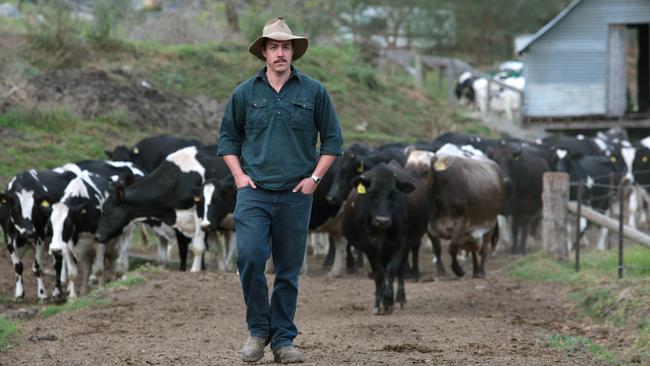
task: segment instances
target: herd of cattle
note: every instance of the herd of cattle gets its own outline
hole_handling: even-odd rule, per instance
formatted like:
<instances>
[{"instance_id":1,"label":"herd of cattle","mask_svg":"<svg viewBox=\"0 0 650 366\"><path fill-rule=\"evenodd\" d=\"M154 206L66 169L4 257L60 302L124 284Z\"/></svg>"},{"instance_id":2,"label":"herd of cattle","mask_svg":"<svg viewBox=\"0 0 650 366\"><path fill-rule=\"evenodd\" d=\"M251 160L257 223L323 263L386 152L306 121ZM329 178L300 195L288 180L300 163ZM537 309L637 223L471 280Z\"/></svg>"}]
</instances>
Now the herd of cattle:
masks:
<instances>
[{"instance_id":1,"label":"herd of cattle","mask_svg":"<svg viewBox=\"0 0 650 366\"><path fill-rule=\"evenodd\" d=\"M426 235L432 243L438 275L445 276L445 270L441 256L441 240L448 240L451 268L455 275L463 277L464 271L456 256L463 249L472 255L474 277L485 277L485 259L502 235L512 233L512 254L526 254L526 238L541 220L543 174L548 171L568 171L572 181L585 181L584 203L603 211L610 210L612 183L629 182L636 186L630 202L646 202L645 188L650 182L650 145L647 139L634 144L615 132L607 132L593 138L556 136L533 142L516 139L497 140L456 133L444 133L430 142L412 145L392 144L371 149L359 143L352 144L335 162L314 193L310 230L329 234L331 276L341 275L347 251L348 266L353 258L351 247L364 253L376 284L374 314L391 313L395 302L405 303L404 279L408 275L418 278L418 255L421 239ZM14 176L0 195L0 222L16 274L15 298L24 297L22 258L27 248L35 248L33 270L37 280L37 296L42 300L49 298L42 277L45 252L51 257L56 275L52 298L76 297L75 279L81 271L81 294L88 290L91 273L102 283L126 273L134 228L139 225L151 227L158 237L160 261L166 260L166 245L178 244L181 271L186 269L188 252L193 253L192 272L205 269L204 251L222 246L217 239L230 238L231 249L234 229L230 215L235 207L237 188L222 158L216 156L216 145L203 145L196 140L167 136L157 136L144 139L132 147L119 146L107 154L111 160L86 160L67 164L51 170L28 170ZM396 294L392 286L396 278L398 285ZM572 200L576 193L572 184Z\"/></svg>"}]
</instances>

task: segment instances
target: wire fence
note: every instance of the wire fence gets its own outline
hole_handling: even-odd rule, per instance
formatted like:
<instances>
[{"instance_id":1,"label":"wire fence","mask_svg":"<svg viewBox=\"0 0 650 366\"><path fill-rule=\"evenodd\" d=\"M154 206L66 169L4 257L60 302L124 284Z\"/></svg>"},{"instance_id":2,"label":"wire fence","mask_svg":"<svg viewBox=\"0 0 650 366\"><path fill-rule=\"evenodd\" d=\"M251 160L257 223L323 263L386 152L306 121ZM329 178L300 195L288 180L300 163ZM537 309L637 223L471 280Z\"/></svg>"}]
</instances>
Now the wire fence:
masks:
<instances>
[{"instance_id":1,"label":"wire fence","mask_svg":"<svg viewBox=\"0 0 650 366\"><path fill-rule=\"evenodd\" d=\"M576 221L576 233L574 241L575 261L575 270L580 272L580 242L587 229L581 230L580 226L580 222L583 217L582 211L583 205L588 207L594 211L611 218L610 212L618 205L617 219L618 223L618 261L617 270L619 279L623 278L626 269L635 269L648 270L650 267L646 266L624 266L624 236L626 213L626 204L633 190L638 189L646 190L650 185L633 184L623 178L620 174L614 173L606 175L595 177L585 180L574 180L569 183L570 187L575 188L575 196L571 199L575 199L577 204ZM609 184L602 183L605 179L609 180ZM601 182L593 182L600 179Z\"/></svg>"}]
</instances>

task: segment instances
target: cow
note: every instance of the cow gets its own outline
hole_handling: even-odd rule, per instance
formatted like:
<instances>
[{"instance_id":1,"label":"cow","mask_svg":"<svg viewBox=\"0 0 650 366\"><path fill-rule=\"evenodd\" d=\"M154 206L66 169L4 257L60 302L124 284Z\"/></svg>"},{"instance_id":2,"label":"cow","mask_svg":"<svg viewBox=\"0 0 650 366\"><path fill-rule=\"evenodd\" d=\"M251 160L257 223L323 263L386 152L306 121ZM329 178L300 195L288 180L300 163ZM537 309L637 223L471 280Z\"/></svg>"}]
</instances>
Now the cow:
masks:
<instances>
[{"instance_id":1,"label":"cow","mask_svg":"<svg viewBox=\"0 0 650 366\"><path fill-rule=\"evenodd\" d=\"M357 189L352 191L344 204L343 223L343 233L350 244L365 253L372 269L372 275L375 281L375 300L373 308L373 314L391 314L396 300L402 307L406 301L404 282L407 254L411 248L418 246L428 224L428 208L426 202L426 189L417 175L392 162L391 164L381 163L353 179L352 183ZM396 277L398 281L398 289L395 297L393 286Z\"/></svg>"},{"instance_id":2,"label":"cow","mask_svg":"<svg viewBox=\"0 0 650 366\"><path fill-rule=\"evenodd\" d=\"M488 157L498 164L504 177L506 194L502 209L503 214L512 218L512 242L511 255L525 255L527 237L533 224L541 218L543 182L543 174L551 169L546 160L534 149L527 147L515 147L505 144L489 150Z\"/></svg>"},{"instance_id":3,"label":"cow","mask_svg":"<svg viewBox=\"0 0 650 366\"><path fill-rule=\"evenodd\" d=\"M65 259L68 282L68 296L76 299L75 280L78 274L77 263L82 267L82 283L80 292L82 295L88 293L91 265L99 281L99 285L103 286L105 277L110 280L113 274L113 265L116 261L119 250L116 238L106 243L96 243L94 236L101 212L102 204L105 198L110 180L108 178L83 170L66 186L63 197L57 202L51 205L50 221L52 228L52 241L49 248L50 255L62 255ZM108 271L104 275L105 259L108 260Z\"/></svg>"},{"instance_id":4,"label":"cow","mask_svg":"<svg viewBox=\"0 0 650 366\"><path fill-rule=\"evenodd\" d=\"M207 179L225 177L229 172L222 158L215 156L215 146L209 146L199 147L191 146L179 150L171 154L152 172L141 180L129 186L119 184L109 190L109 194L105 202L96 234L97 241L103 242L120 234L123 228L133 220L139 218L156 217L166 224L179 228L186 226L185 232L193 237L198 234L202 235L195 206L195 187L202 186ZM200 237L191 244L194 255L192 271L199 271L201 267L202 256L205 250L205 244ZM184 217L183 210L190 210L189 215L194 221L194 230L185 220L185 225L178 220ZM179 253L181 257L181 271L186 268L183 253Z\"/></svg>"},{"instance_id":5,"label":"cow","mask_svg":"<svg viewBox=\"0 0 650 366\"><path fill-rule=\"evenodd\" d=\"M112 151L105 151L106 155L112 160L117 161L128 161L132 162L139 168L147 173L151 172L170 154L180 149L190 146L201 146L202 143L194 139L189 139L166 135L160 135L145 138L137 143L134 147L130 148L123 145L119 145Z\"/></svg>"},{"instance_id":6,"label":"cow","mask_svg":"<svg viewBox=\"0 0 650 366\"><path fill-rule=\"evenodd\" d=\"M489 160L479 160L456 156L439 155L432 158L430 174L427 178L427 193L430 206L430 228L434 237L450 240L449 252L452 258L452 270L459 277L464 275L464 271L458 262L456 256L459 249L467 248L471 253L473 261L473 274L475 278L485 277L485 260L490 244L495 245L498 240L498 232L497 217L500 211L505 193L502 174L497 164ZM478 253L482 256L479 264L477 257Z\"/></svg>"},{"instance_id":7,"label":"cow","mask_svg":"<svg viewBox=\"0 0 650 366\"><path fill-rule=\"evenodd\" d=\"M50 204L60 199L67 184L74 178L75 174L67 171L37 170L28 170L20 173L11 179L5 192L0 194L2 216L1 220L8 250L9 250L16 275L16 285L14 295L16 299L24 298L23 273L22 257L29 245L33 245L35 252L33 266L33 270L37 280L37 295L40 300L45 300L48 296L42 278L43 255L46 250L47 239L49 235L47 222L48 218L46 211ZM60 279L57 275L52 296L57 300L62 294ZM62 263L61 258L55 259L55 269L60 269Z\"/></svg>"}]
</instances>

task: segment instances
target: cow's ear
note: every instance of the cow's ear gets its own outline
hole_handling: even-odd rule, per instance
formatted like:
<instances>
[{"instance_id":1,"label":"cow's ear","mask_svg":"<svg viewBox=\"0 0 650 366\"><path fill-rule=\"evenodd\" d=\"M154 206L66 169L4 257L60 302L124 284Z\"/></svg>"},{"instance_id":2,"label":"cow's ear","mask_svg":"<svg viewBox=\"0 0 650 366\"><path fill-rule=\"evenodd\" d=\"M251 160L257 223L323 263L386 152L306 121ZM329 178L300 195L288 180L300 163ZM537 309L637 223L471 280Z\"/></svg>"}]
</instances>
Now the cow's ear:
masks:
<instances>
[{"instance_id":1,"label":"cow's ear","mask_svg":"<svg viewBox=\"0 0 650 366\"><path fill-rule=\"evenodd\" d=\"M76 216L82 216L87 214L88 209L88 205L87 203L83 203L76 206L70 208L70 211Z\"/></svg>"},{"instance_id":2,"label":"cow's ear","mask_svg":"<svg viewBox=\"0 0 650 366\"><path fill-rule=\"evenodd\" d=\"M129 174L130 175L125 176L124 180L125 184L126 188L127 187L135 183L135 177L133 175Z\"/></svg>"},{"instance_id":3,"label":"cow's ear","mask_svg":"<svg viewBox=\"0 0 650 366\"><path fill-rule=\"evenodd\" d=\"M352 179L352 182L353 188L354 186L358 193L363 194L365 193L366 188L368 188L371 184L371 180L366 176L362 174L362 175L359 176Z\"/></svg>"},{"instance_id":4,"label":"cow's ear","mask_svg":"<svg viewBox=\"0 0 650 366\"><path fill-rule=\"evenodd\" d=\"M52 211L52 206L51 208L52 203L49 197L43 197L38 201L38 205L40 209L46 216L50 216Z\"/></svg>"},{"instance_id":5,"label":"cow's ear","mask_svg":"<svg viewBox=\"0 0 650 366\"><path fill-rule=\"evenodd\" d=\"M404 193L408 193L412 192L415 188L415 187L411 182L403 180L397 179L396 182L397 187L400 191Z\"/></svg>"},{"instance_id":6,"label":"cow's ear","mask_svg":"<svg viewBox=\"0 0 650 366\"><path fill-rule=\"evenodd\" d=\"M109 159L109 160L112 159L113 152L108 150L104 150L105 154Z\"/></svg>"},{"instance_id":7,"label":"cow's ear","mask_svg":"<svg viewBox=\"0 0 650 366\"><path fill-rule=\"evenodd\" d=\"M5 192L0 192L0 204L5 205L11 205L13 204L13 200L11 196Z\"/></svg>"},{"instance_id":8,"label":"cow's ear","mask_svg":"<svg viewBox=\"0 0 650 366\"><path fill-rule=\"evenodd\" d=\"M202 194L203 194L203 186L194 186L193 188L192 186L193 200L194 201L196 205L197 204L200 202Z\"/></svg>"}]
</instances>

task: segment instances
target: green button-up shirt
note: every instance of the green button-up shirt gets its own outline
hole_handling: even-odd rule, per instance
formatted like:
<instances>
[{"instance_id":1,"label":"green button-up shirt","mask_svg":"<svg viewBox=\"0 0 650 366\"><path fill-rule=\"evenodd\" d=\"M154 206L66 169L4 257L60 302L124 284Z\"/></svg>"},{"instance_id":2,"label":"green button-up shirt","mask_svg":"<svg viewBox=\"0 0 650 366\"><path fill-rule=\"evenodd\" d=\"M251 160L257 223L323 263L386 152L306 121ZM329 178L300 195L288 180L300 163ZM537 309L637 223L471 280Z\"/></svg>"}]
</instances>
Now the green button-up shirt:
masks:
<instances>
[{"instance_id":1,"label":"green button-up shirt","mask_svg":"<svg viewBox=\"0 0 650 366\"><path fill-rule=\"evenodd\" d=\"M320 155L341 155L342 136L338 120L330 98L322 84L292 68L291 76L278 93L272 88L267 79L265 67L254 77L237 86L228 101L220 129L218 155L239 155L242 169L260 187L270 190L288 190L294 188L299 181L311 175ZM320 153L317 148L317 139L320 134Z\"/></svg>"}]
</instances>

